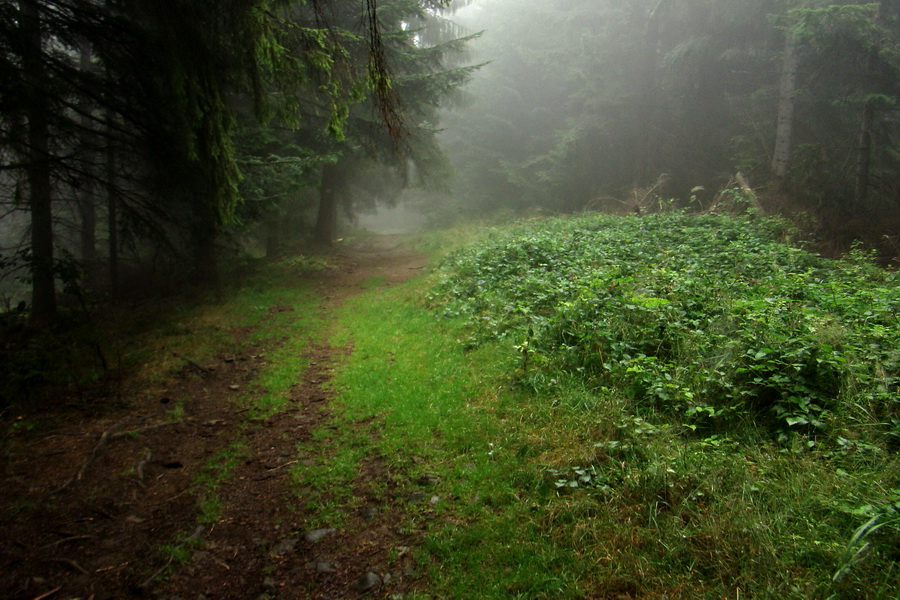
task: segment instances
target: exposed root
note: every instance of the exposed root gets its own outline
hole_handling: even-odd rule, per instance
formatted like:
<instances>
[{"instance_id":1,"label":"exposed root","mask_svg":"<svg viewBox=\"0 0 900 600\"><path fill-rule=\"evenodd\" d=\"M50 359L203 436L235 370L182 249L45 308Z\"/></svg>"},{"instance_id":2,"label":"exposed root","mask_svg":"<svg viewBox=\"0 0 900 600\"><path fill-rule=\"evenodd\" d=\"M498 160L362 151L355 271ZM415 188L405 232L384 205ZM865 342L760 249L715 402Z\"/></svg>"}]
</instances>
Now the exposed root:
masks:
<instances>
[{"instance_id":1,"label":"exposed root","mask_svg":"<svg viewBox=\"0 0 900 600\"><path fill-rule=\"evenodd\" d=\"M37 553L65 544L88 539L92 539L92 536L86 535L82 535L80 536L72 536L63 538L54 542L49 543L34 550L35 553Z\"/></svg>"},{"instance_id":2,"label":"exposed root","mask_svg":"<svg viewBox=\"0 0 900 600\"><path fill-rule=\"evenodd\" d=\"M53 558L51 559L46 559L46 562L58 563L63 564L69 567L75 571L85 575L91 574L83 567L75 561L70 559L62 558Z\"/></svg>"},{"instance_id":3,"label":"exposed root","mask_svg":"<svg viewBox=\"0 0 900 600\"><path fill-rule=\"evenodd\" d=\"M160 423L122 432L116 432L124 423L126 419L117 423L110 429L104 432L90 454L76 474L59 487L52 491L47 496L48 498L64 490L77 481L81 480L84 476L86 472L94 462L102 449L112 441L141 434L142 433L175 423L176 422Z\"/></svg>"},{"instance_id":4,"label":"exposed root","mask_svg":"<svg viewBox=\"0 0 900 600\"><path fill-rule=\"evenodd\" d=\"M178 353L173 351L172 354L177 358L183 360L191 366L206 374L212 373L210 370L200 365L194 361Z\"/></svg>"}]
</instances>

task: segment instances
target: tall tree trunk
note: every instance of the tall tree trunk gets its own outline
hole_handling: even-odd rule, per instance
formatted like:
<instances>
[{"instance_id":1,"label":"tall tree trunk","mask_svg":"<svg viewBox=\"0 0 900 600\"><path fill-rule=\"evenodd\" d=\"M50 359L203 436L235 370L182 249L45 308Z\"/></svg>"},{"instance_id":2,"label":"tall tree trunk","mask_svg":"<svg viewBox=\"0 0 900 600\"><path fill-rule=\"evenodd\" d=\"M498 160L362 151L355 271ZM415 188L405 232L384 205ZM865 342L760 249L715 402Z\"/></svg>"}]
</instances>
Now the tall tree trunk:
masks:
<instances>
[{"instance_id":1,"label":"tall tree trunk","mask_svg":"<svg viewBox=\"0 0 900 600\"><path fill-rule=\"evenodd\" d=\"M874 144L874 132L875 110L873 102L869 99L864 105L861 119L857 155L854 191L854 202L857 208L863 208L868 202L869 181L870 177L872 148Z\"/></svg>"},{"instance_id":2,"label":"tall tree trunk","mask_svg":"<svg viewBox=\"0 0 900 600\"><path fill-rule=\"evenodd\" d=\"M194 274L197 282L205 284L214 284L218 282L218 270L216 256L217 219L214 207L214 198L201 198L195 199L191 206L190 239L192 245Z\"/></svg>"},{"instance_id":3,"label":"tall tree trunk","mask_svg":"<svg viewBox=\"0 0 900 600\"><path fill-rule=\"evenodd\" d=\"M868 202L868 197L871 163L871 157L874 145L874 134L876 110L874 102L871 98L866 100L861 116L855 180L854 200L857 208L864 208ZM876 46L869 51L866 66L866 78L871 81L876 80L876 73L879 50ZM881 0L878 5L875 21L877 25L883 24L886 16L885 9L885 2ZM871 89L866 91L870 93L876 90ZM873 88L878 84L873 83Z\"/></svg>"},{"instance_id":4,"label":"tall tree trunk","mask_svg":"<svg viewBox=\"0 0 900 600\"><path fill-rule=\"evenodd\" d=\"M271 259L277 258L281 253L281 215L276 207L268 218L264 222L266 249L266 258Z\"/></svg>"},{"instance_id":5,"label":"tall tree trunk","mask_svg":"<svg viewBox=\"0 0 900 600\"><path fill-rule=\"evenodd\" d=\"M22 66L28 88L29 100L26 114L28 122L27 137L28 142L26 174L29 185L29 206L31 215L32 289L32 308L30 318L32 324L42 325L52 320L56 312L54 265L54 247L52 217L51 173L49 150L49 104L47 99L46 78L43 51L41 19L41 8L38 0L22 0L20 4L21 30L25 42L22 59Z\"/></svg>"},{"instance_id":6,"label":"tall tree trunk","mask_svg":"<svg viewBox=\"0 0 900 600\"><path fill-rule=\"evenodd\" d=\"M89 100L85 100L81 107L81 151L84 162L83 175L78 197L78 207L80 218L80 249L81 259L90 270L96 261L96 229L97 225L95 189L93 171L95 158L97 153L95 148L96 137L91 116L92 106ZM80 69L85 72L91 70L92 52L90 43L84 43L81 48L80 57Z\"/></svg>"},{"instance_id":7,"label":"tall tree trunk","mask_svg":"<svg viewBox=\"0 0 900 600\"><path fill-rule=\"evenodd\" d=\"M319 191L320 198L314 237L316 243L327 246L332 244L336 234L338 207L338 189L340 182L340 171L339 164L326 163L322 169L322 176Z\"/></svg>"},{"instance_id":8,"label":"tall tree trunk","mask_svg":"<svg viewBox=\"0 0 900 600\"><path fill-rule=\"evenodd\" d=\"M107 214L108 240L108 261L110 296L114 300L120 296L119 281L119 248L118 225L118 194L116 184L117 174L116 151L113 132L115 116L112 110L107 110L105 117L107 132L107 138L105 162L105 175Z\"/></svg>"},{"instance_id":9,"label":"tall tree trunk","mask_svg":"<svg viewBox=\"0 0 900 600\"><path fill-rule=\"evenodd\" d=\"M643 52L638 79L638 99L636 109L639 138L634 187L639 187L658 174L651 174L650 169L653 161L653 135L658 116L657 103L659 83L658 81L659 71L660 18L668 0L659 0L648 14L643 42Z\"/></svg>"},{"instance_id":10,"label":"tall tree trunk","mask_svg":"<svg viewBox=\"0 0 900 600\"><path fill-rule=\"evenodd\" d=\"M778 208L783 207L786 179L790 165L795 109L795 98L797 85L798 63L795 38L792 30L788 28L785 33L785 44L783 58L779 97L779 103L775 145L773 153L771 190L774 202Z\"/></svg>"}]
</instances>

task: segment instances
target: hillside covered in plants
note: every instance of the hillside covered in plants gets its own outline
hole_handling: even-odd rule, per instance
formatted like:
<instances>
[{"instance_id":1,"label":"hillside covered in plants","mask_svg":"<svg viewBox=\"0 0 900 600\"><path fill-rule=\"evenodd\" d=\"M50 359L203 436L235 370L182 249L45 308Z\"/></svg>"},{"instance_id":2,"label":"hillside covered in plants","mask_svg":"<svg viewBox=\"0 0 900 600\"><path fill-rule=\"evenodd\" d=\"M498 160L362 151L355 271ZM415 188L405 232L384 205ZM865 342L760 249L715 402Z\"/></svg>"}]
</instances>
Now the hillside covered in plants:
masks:
<instances>
[{"instance_id":1,"label":"hillside covered in plants","mask_svg":"<svg viewBox=\"0 0 900 600\"><path fill-rule=\"evenodd\" d=\"M880 269L867 254L858 250L835 262L791 245L794 233L786 221L753 217L671 213L640 217L589 216L535 221L491 231L483 241L448 255L439 266L440 280L429 296L436 315L463 324L459 341L471 350L485 345L505 355L507 374L529 403L549 410L544 427L558 432L535 441L546 475L543 486L561 499L547 502L548 522L564 520L579 537L578 546L601 563L667 587L704 585L683 597L728 597L726 582L752 597L856 598L895 597L900 546L900 469L900 291L897 272Z\"/></svg>"}]
</instances>

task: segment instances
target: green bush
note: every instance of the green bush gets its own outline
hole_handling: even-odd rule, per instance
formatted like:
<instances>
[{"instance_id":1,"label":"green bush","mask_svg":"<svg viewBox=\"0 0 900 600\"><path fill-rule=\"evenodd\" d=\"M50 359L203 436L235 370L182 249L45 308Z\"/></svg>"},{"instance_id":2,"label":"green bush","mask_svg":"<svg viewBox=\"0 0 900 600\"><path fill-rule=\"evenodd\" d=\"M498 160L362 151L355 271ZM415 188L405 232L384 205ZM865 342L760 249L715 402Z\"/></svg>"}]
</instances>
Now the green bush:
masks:
<instances>
[{"instance_id":1,"label":"green bush","mask_svg":"<svg viewBox=\"0 0 900 600\"><path fill-rule=\"evenodd\" d=\"M510 340L511 350L523 354L521 379L540 387L555 371L582 378L591 385L613 387L626 393L637 409L666 413L696 428L731 427L750 418L782 437L826 430L836 415L882 423L887 436L897 436L900 382L900 298L896 273L879 269L871 258L857 249L842 261L830 261L785 243L792 232L784 220L714 215L696 216L672 213L628 218L601 216L546 221L495 232L485 241L447 256L440 267L441 278L430 299L445 318L462 317L470 322L470 346L497 338Z\"/></svg>"}]
</instances>

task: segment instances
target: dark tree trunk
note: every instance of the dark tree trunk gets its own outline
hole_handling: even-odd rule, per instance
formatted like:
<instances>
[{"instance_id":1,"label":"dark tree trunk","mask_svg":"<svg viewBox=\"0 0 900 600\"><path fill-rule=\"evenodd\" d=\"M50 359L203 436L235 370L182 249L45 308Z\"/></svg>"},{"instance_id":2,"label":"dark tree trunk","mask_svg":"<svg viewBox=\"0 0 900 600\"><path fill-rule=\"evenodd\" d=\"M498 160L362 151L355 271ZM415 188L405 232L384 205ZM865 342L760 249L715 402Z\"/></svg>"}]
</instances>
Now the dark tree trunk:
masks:
<instances>
[{"instance_id":1,"label":"dark tree trunk","mask_svg":"<svg viewBox=\"0 0 900 600\"><path fill-rule=\"evenodd\" d=\"M20 3L21 29L25 42L22 59L22 65L28 87L29 100L26 112L28 122L27 137L27 164L25 168L29 187L29 206L31 214L32 293L32 308L30 317L32 324L42 325L52 320L56 312L54 265L54 247L52 217L51 173L49 155L49 106L46 87L43 52L40 4L35 0L24 0Z\"/></svg>"},{"instance_id":2,"label":"dark tree trunk","mask_svg":"<svg viewBox=\"0 0 900 600\"><path fill-rule=\"evenodd\" d=\"M277 209L273 209L273 214L265 220L266 258L273 259L281 255L281 227L280 225L281 219Z\"/></svg>"},{"instance_id":3,"label":"dark tree trunk","mask_svg":"<svg viewBox=\"0 0 900 600\"><path fill-rule=\"evenodd\" d=\"M314 235L315 242L321 245L330 246L333 242L336 233L339 197L338 190L340 179L340 172L339 165L328 163L323 166L320 187L320 201Z\"/></svg>"},{"instance_id":4,"label":"dark tree trunk","mask_svg":"<svg viewBox=\"0 0 900 600\"><path fill-rule=\"evenodd\" d=\"M110 295L115 301L119 296L119 267L118 210L118 200L116 184L117 173L116 152L113 135L114 115L110 110L106 114L106 126L108 130L108 135L106 149L105 174L106 190L109 262L108 266L110 281Z\"/></svg>"},{"instance_id":5,"label":"dark tree trunk","mask_svg":"<svg viewBox=\"0 0 900 600\"><path fill-rule=\"evenodd\" d=\"M97 225L95 188L93 174L94 162L96 155L96 137L90 115L92 108L90 101L86 100L81 105L82 114L81 119L81 151L85 166L78 198L78 207L80 219L80 249L81 259L90 270L96 261L96 229ZM91 67L92 52L89 44L85 43L81 48L80 59L80 67L82 71L89 71Z\"/></svg>"},{"instance_id":6,"label":"dark tree trunk","mask_svg":"<svg viewBox=\"0 0 900 600\"><path fill-rule=\"evenodd\" d=\"M199 284L214 284L218 282L218 271L216 257L217 218L213 208L214 198L198 198L193 203L191 209L190 235L193 255L193 264L195 279Z\"/></svg>"}]
</instances>

